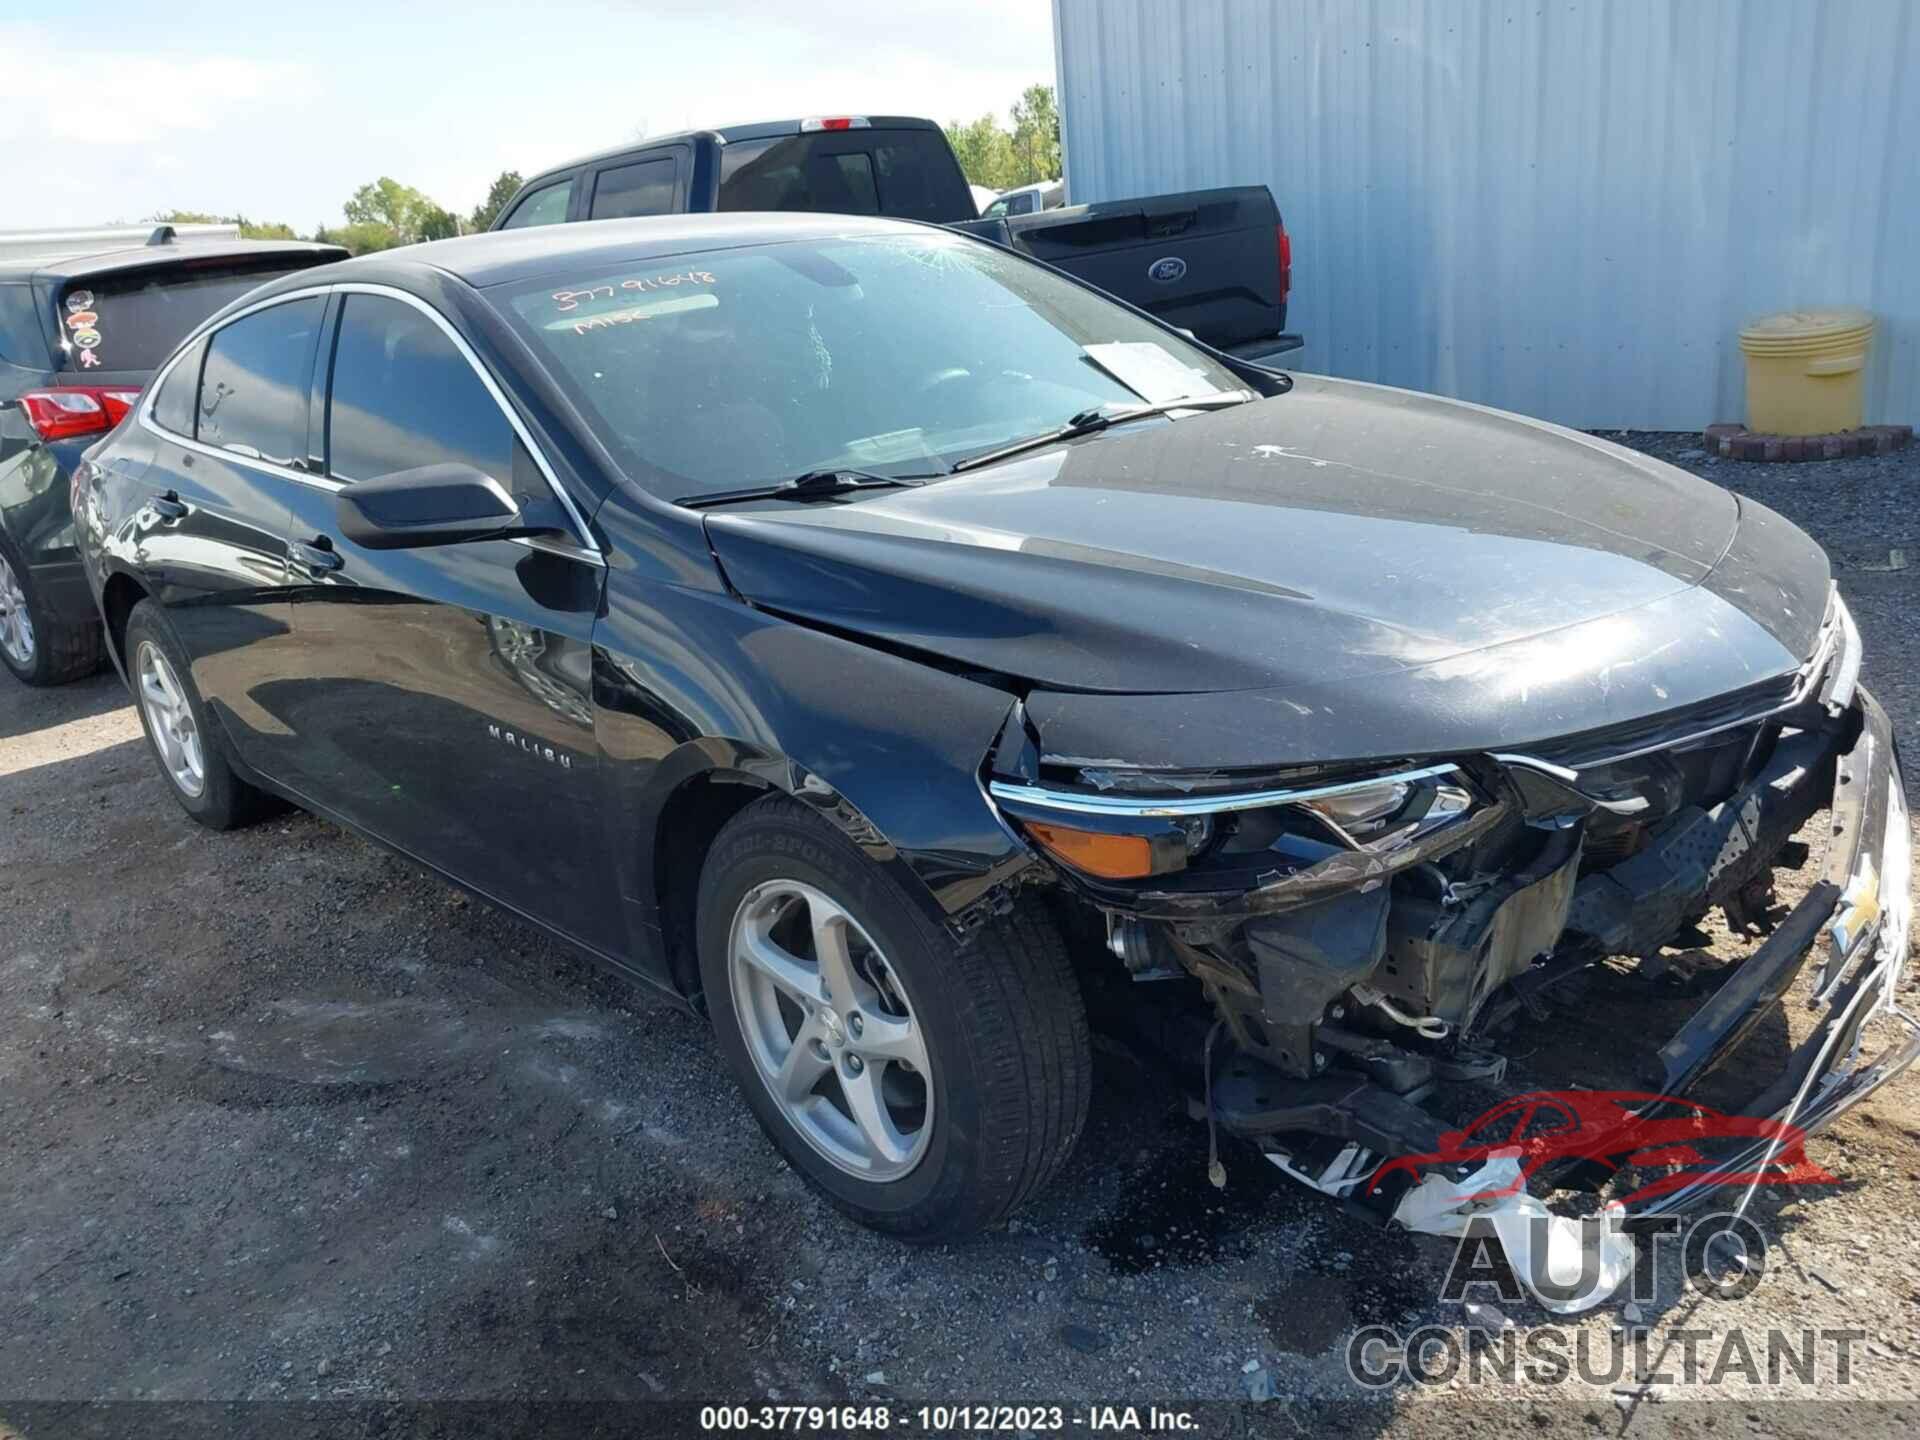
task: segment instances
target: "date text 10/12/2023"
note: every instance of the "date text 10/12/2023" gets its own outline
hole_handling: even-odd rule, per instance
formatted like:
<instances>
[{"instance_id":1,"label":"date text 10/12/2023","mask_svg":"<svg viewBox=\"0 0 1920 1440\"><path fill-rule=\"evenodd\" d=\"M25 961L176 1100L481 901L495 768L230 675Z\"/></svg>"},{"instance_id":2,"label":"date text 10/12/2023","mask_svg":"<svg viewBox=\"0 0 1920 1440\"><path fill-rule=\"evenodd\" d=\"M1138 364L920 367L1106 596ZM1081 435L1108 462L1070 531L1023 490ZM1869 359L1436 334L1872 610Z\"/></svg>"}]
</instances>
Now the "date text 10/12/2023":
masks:
<instances>
[{"instance_id":1,"label":"date text 10/12/2023","mask_svg":"<svg viewBox=\"0 0 1920 1440\"><path fill-rule=\"evenodd\" d=\"M698 1426L703 1433L751 1432L834 1433L901 1431L906 1434L1087 1432L1098 1433L1195 1433L1199 1427L1194 1411L1156 1406L1100 1405L1087 1406L978 1404L926 1405L897 1409L887 1405L785 1405L779 1404L702 1406Z\"/></svg>"}]
</instances>

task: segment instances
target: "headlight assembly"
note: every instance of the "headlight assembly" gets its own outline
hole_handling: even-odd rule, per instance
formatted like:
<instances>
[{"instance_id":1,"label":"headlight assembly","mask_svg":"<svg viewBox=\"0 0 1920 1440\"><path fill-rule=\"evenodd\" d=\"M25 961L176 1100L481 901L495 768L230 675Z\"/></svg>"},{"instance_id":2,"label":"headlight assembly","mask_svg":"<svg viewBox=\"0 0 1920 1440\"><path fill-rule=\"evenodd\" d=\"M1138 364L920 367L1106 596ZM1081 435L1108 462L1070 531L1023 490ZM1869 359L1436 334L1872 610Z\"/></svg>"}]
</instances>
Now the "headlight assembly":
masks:
<instances>
[{"instance_id":1,"label":"headlight assembly","mask_svg":"<svg viewBox=\"0 0 1920 1440\"><path fill-rule=\"evenodd\" d=\"M1478 801L1460 769L1447 764L1283 789L1168 797L1058 790L995 780L988 786L993 799L1043 850L1081 873L1104 880L1141 878L1184 870L1204 857L1210 865L1310 864L1338 852L1395 852L1473 812Z\"/></svg>"}]
</instances>

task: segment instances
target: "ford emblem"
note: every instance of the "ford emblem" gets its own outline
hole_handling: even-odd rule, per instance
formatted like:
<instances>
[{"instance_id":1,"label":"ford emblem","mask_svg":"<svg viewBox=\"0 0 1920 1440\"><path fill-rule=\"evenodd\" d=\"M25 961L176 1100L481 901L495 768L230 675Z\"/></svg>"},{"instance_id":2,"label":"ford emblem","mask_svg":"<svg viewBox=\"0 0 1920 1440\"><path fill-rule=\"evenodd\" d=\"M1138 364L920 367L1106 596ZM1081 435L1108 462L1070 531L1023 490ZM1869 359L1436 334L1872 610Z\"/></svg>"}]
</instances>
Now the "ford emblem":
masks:
<instances>
[{"instance_id":1,"label":"ford emblem","mask_svg":"<svg viewBox=\"0 0 1920 1440\"><path fill-rule=\"evenodd\" d=\"M1167 256L1154 261L1148 268L1147 274L1150 280L1162 284L1174 283L1183 278L1187 272L1187 261L1177 256Z\"/></svg>"}]
</instances>

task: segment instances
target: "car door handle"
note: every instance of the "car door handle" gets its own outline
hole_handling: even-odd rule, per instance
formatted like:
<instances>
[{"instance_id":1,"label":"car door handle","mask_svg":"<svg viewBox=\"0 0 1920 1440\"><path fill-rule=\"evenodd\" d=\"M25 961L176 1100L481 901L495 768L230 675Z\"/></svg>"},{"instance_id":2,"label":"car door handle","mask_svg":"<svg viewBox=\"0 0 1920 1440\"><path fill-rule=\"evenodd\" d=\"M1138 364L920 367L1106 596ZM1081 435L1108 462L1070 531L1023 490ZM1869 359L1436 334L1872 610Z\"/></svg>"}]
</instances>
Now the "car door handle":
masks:
<instances>
[{"instance_id":1,"label":"car door handle","mask_svg":"<svg viewBox=\"0 0 1920 1440\"><path fill-rule=\"evenodd\" d=\"M177 493L169 491L151 498L148 506L157 518L168 521L183 519L188 513L188 506L178 499Z\"/></svg>"},{"instance_id":2,"label":"car door handle","mask_svg":"<svg viewBox=\"0 0 1920 1440\"><path fill-rule=\"evenodd\" d=\"M343 568L344 559L323 536L313 542L294 542L291 547L292 559L310 574L320 574L336 572Z\"/></svg>"}]
</instances>

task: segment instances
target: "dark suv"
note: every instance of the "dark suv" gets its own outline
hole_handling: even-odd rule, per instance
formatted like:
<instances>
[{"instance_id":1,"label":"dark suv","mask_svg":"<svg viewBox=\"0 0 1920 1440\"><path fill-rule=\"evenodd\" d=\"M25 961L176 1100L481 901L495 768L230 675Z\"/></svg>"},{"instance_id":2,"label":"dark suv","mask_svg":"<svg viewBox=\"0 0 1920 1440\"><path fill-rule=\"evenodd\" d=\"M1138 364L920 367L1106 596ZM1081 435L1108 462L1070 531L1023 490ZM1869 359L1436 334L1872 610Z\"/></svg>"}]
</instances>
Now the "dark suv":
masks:
<instances>
[{"instance_id":1,"label":"dark suv","mask_svg":"<svg viewBox=\"0 0 1920 1440\"><path fill-rule=\"evenodd\" d=\"M100 624L74 549L68 478L82 453L126 416L155 368L193 328L228 302L269 279L346 256L339 247L291 242L179 241L169 226L159 226L145 245L0 263L0 662L25 683L50 686L93 672L102 660Z\"/></svg>"}]
</instances>

